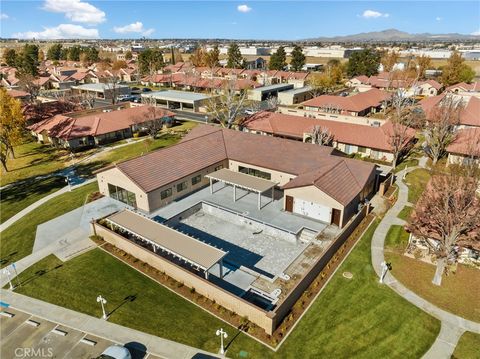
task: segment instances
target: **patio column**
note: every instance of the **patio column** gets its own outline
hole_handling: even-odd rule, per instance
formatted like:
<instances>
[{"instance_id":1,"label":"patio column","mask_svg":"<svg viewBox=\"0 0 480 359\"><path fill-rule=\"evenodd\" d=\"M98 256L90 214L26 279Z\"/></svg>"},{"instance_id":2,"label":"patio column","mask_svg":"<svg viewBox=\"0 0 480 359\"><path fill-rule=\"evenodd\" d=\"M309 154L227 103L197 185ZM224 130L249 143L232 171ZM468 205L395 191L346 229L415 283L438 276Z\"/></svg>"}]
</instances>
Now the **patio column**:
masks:
<instances>
[{"instance_id":1,"label":"patio column","mask_svg":"<svg viewBox=\"0 0 480 359\"><path fill-rule=\"evenodd\" d=\"M261 207L261 192L258 192L258 208L260 211Z\"/></svg>"},{"instance_id":2,"label":"patio column","mask_svg":"<svg viewBox=\"0 0 480 359\"><path fill-rule=\"evenodd\" d=\"M219 262L219 271L220 277L222 280L223 276L223 260L222 258Z\"/></svg>"},{"instance_id":3,"label":"patio column","mask_svg":"<svg viewBox=\"0 0 480 359\"><path fill-rule=\"evenodd\" d=\"M213 194L213 187L212 178L209 178L210 186L210 193Z\"/></svg>"},{"instance_id":4,"label":"patio column","mask_svg":"<svg viewBox=\"0 0 480 359\"><path fill-rule=\"evenodd\" d=\"M233 185L233 201L236 202L236 185Z\"/></svg>"},{"instance_id":5,"label":"patio column","mask_svg":"<svg viewBox=\"0 0 480 359\"><path fill-rule=\"evenodd\" d=\"M274 187L272 187L271 192L271 196L272 198L271 203L275 202L274 201Z\"/></svg>"},{"instance_id":6,"label":"patio column","mask_svg":"<svg viewBox=\"0 0 480 359\"><path fill-rule=\"evenodd\" d=\"M208 270L205 270L204 275L205 275L205 279L208 280L209 276L209 274Z\"/></svg>"}]
</instances>

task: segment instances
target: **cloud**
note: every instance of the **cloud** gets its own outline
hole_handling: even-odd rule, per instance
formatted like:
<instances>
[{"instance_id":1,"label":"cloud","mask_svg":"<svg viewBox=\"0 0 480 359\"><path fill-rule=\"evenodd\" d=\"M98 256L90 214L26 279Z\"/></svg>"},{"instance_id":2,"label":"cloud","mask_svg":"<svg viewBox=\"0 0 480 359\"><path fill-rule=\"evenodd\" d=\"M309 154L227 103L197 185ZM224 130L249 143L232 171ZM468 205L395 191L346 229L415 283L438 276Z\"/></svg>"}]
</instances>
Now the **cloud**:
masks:
<instances>
[{"instance_id":1,"label":"cloud","mask_svg":"<svg viewBox=\"0 0 480 359\"><path fill-rule=\"evenodd\" d=\"M5 20L9 19L9 16L5 13L0 13L0 18L1 20Z\"/></svg>"},{"instance_id":2,"label":"cloud","mask_svg":"<svg viewBox=\"0 0 480 359\"><path fill-rule=\"evenodd\" d=\"M50 12L60 13L64 13L66 18L70 19L71 21L76 22L90 24L98 24L103 22L106 20L106 16L105 12L90 4L86 2L82 2L81 0L45 0L44 4L43 9Z\"/></svg>"},{"instance_id":3,"label":"cloud","mask_svg":"<svg viewBox=\"0 0 480 359\"><path fill-rule=\"evenodd\" d=\"M243 13L247 13L251 11L252 9L252 8L245 4L241 5L238 5L237 8L238 11Z\"/></svg>"},{"instance_id":4,"label":"cloud","mask_svg":"<svg viewBox=\"0 0 480 359\"><path fill-rule=\"evenodd\" d=\"M150 29L144 29L143 24L143 23L138 21L137 22L121 27L114 27L113 31L120 34L135 33L140 33L145 36L148 36L152 34L152 33L156 30L152 28Z\"/></svg>"},{"instance_id":5,"label":"cloud","mask_svg":"<svg viewBox=\"0 0 480 359\"><path fill-rule=\"evenodd\" d=\"M99 33L97 29L85 28L81 25L67 24L61 24L55 27L44 27L44 30L37 32L33 31L21 32L12 34L12 37L16 38L25 39L33 39L31 38L40 39L76 39L80 38L84 39L93 38L99 38Z\"/></svg>"},{"instance_id":6,"label":"cloud","mask_svg":"<svg viewBox=\"0 0 480 359\"><path fill-rule=\"evenodd\" d=\"M383 17L388 18L390 14L386 13L382 13L377 11L371 10L365 10L361 16L361 17L369 19L372 18L376 18Z\"/></svg>"},{"instance_id":7,"label":"cloud","mask_svg":"<svg viewBox=\"0 0 480 359\"><path fill-rule=\"evenodd\" d=\"M480 28L479 30L471 33L470 35L479 36L480 36Z\"/></svg>"},{"instance_id":8,"label":"cloud","mask_svg":"<svg viewBox=\"0 0 480 359\"><path fill-rule=\"evenodd\" d=\"M435 17L436 21L441 21L444 19L441 17L436 17L436 19Z\"/></svg>"}]
</instances>

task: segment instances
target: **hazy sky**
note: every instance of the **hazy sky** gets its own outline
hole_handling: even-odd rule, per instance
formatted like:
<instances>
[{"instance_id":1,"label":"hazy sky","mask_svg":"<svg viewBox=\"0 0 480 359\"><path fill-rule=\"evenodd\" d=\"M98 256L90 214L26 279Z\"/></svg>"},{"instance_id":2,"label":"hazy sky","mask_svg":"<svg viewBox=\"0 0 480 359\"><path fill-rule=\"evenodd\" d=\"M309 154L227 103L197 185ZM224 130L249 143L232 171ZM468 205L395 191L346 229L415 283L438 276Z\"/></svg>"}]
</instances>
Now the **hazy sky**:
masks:
<instances>
[{"instance_id":1,"label":"hazy sky","mask_svg":"<svg viewBox=\"0 0 480 359\"><path fill-rule=\"evenodd\" d=\"M312 37L342 35L393 28L412 33L428 32L433 33L457 32L465 34L480 33L480 1L321 1L232 1L228 0L210 1L99 1L77 0L45 0L41 1L1 0L1 18L0 33L2 37L11 37L47 39L52 38L139 38L144 36L154 38L223 38L246 39L279 39L292 40Z\"/></svg>"}]
</instances>

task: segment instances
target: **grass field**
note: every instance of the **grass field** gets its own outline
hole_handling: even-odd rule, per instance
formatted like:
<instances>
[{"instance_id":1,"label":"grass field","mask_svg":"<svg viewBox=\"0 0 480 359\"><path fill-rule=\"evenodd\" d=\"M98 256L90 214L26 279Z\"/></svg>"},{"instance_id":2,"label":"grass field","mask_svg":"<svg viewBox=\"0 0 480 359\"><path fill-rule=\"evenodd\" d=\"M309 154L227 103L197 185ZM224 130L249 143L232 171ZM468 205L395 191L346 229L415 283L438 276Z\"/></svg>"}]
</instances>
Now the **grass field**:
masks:
<instances>
[{"instance_id":1,"label":"grass field","mask_svg":"<svg viewBox=\"0 0 480 359\"><path fill-rule=\"evenodd\" d=\"M96 296L100 293L108 299L107 310L113 311L110 321L211 351L218 351L218 340L213 333L221 326L229 333L227 356L234 358L328 358L343 357L374 358L387 357L418 358L428 349L438 333L440 325L438 321L408 303L388 288L379 284L370 262L370 245L375 225L372 225L319 297L293 331L290 336L276 353L186 301L99 249L94 250L73 259L54 269L61 264L55 257L50 256L21 274L22 287L18 288L18 292L97 316L101 316L101 309L95 301ZM347 280L341 275L345 270L354 273L353 279Z\"/></svg>"},{"instance_id":2,"label":"grass field","mask_svg":"<svg viewBox=\"0 0 480 359\"><path fill-rule=\"evenodd\" d=\"M409 219L411 214L413 210L413 207L409 206L405 206L400 212L398 215L398 218L405 220L407 220Z\"/></svg>"},{"instance_id":3,"label":"grass field","mask_svg":"<svg viewBox=\"0 0 480 359\"><path fill-rule=\"evenodd\" d=\"M461 337L458 343L452 356L452 359L480 359L480 335L472 332L465 332Z\"/></svg>"},{"instance_id":4,"label":"grass field","mask_svg":"<svg viewBox=\"0 0 480 359\"><path fill-rule=\"evenodd\" d=\"M98 190L98 186L96 182L81 187L74 190L60 195L48 201L39 207L34 211L26 215L5 230L0 233L0 254L1 252L0 267L1 267L18 260L31 253L36 233L36 228L39 224L43 223L83 205L88 194Z\"/></svg>"},{"instance_id":5,"label":"grass field","mask_svg":"<svg viewBox=\"0 0 480 359\"><path fill-rule=\"evenodd\" d=\"M48 195L66 186L65 178L56 176L34 181L23 182L0 190L0 223L3 223L14 215L35 202Z\"/></svg>"},{"instance_id":6,"label":"grass field","mask_svg":"<svg viewBox=\"0 0 480 359\"><path fill-rule=\"evenodd\" d=\"M385 245L385 255L388 261L392 262L392 274L403 284L417 294L432 303L445 310L468 319L480 322L480 305L478 305L478 298L480 298L480 276L477 269L468 267L463 265L458 265L456 272L443 277L441 286L436 286L431 283L435 270L435 266L417 259L412 258L402 255L408 244L408 233L400 226L392 226L387 234Z\"/></svg>"},{"instance_id":7,"label":"grass field","mask_svg":"<svg viewBox=\"0 0 480 359\"><path fill-rule=\"evenodd\" d=\"M410 172L406 175L405 182L409 188L408 197L408 201L412 203L416 203L420 197L424 190L431 176L429 171L425 169L421 168L420 169L416 169Z\"/></svg>"}]
</instances>

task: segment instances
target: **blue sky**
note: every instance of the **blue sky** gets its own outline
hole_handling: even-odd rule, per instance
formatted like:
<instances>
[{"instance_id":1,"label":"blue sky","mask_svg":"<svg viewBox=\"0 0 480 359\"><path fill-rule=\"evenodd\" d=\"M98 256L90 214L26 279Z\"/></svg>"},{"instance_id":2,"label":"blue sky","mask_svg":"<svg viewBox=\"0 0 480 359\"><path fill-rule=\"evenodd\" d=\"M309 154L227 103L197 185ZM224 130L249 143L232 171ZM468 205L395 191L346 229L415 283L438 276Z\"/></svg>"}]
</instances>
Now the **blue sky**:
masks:
<instances>
[{"instance_id":1,"label":"blue sky","mask_svg":"<svg viewBox=\"0 0 480 359\"><path fill-rule=\"evenodd\" d=\"M1 0L1 18L0 33L2 37L42 38L140 38L144 36L152 38L222 38L245 39L277 39L292 40L313 37L343 35L394 28L412 33L428 32L433 33L457 32L465 34L480 33L480 1L474 1L269 1L131 1L48 0L37 1Z\"/></svg>"}]
</instances>

